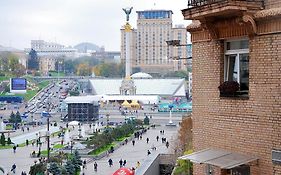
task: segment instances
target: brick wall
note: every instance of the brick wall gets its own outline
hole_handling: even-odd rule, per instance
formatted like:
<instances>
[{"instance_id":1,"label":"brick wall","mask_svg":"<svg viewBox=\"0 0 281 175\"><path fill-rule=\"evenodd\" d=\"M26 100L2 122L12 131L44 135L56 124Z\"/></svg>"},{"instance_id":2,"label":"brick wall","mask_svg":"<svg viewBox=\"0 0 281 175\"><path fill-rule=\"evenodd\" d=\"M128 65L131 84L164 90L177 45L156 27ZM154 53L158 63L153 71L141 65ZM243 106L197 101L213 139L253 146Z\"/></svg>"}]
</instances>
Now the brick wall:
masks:
<instances>
[{"instance_id":1,"label":"brick wall","mask_svg":"<svg viewBox=\"0 0 281 175\"><path fill-rule=\"evenodd\" d=\"M194 147L196 151L206 148L212 147L219 148L250 155L257 155L259 158L259 166L251 166L251 171L253 175L281 174L281 166L273 166L271 160L271 149L281 149L281 67L281 34L271 35L257 36L250 40L250 59L249 68L250 88L248 100L242 100L226 98L220 98L218 88L219 84L223 81L223 45L221 41L198 42L193 44L193 119ZM195 166L194 171L194 175L205 174L204 166Z\"/></svg>"}]
</instances>

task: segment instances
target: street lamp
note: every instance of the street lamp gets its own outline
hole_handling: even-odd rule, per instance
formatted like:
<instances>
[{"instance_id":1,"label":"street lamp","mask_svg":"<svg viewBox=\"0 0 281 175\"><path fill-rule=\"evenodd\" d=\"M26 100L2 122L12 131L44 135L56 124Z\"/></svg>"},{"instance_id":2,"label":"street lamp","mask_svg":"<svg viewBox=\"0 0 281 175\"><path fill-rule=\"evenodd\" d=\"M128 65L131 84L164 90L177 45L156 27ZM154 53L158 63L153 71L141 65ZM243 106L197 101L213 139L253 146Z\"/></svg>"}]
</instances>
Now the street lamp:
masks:
<instances>
[{"instance_id":1,"label":"street lamp","mask_svg":"<svg viewBox=\"0 0 281 175\"><path fill-rule=\"evenodd\" d=\"M169 110L169 124L168 122L167 126L175 126L177 125L173 123L172 118L172 110L174 106L173 104L169 104L168 106Z\"/></svg>"}]
</instances>

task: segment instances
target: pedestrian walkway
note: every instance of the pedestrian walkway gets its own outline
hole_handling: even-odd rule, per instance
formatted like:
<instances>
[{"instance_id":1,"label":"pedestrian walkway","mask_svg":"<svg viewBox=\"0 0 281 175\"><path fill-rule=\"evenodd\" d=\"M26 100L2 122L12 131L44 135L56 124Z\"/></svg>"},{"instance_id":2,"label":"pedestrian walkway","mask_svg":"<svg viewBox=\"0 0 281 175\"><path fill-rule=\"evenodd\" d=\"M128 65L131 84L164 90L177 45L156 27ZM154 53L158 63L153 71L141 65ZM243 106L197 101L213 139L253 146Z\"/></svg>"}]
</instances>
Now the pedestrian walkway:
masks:
<instances>
[{"instance_id":1,"label":"pedestrian walkway","mask_svg":"<svg viewBox=\"0 0 281 175\"><path fill-rule=\"evenodd\" d=\"M147 133L143 134L141 140L135 139L135 145L133 146L132 142L129 142L123 146L114 151L115 152L108 156L96 161L94 161L88 164L86 169L83 170L86 175L94 174L101 175L109 175L113 173L120 168L119 161L121 159L127 162L125 167L130 168L134 167L135 169L137 166L137 162L139 161L141 165L143 161L150 156L160 153L168 153L169 149L167 148L165 143L162 143L161 138L166 138L170 142L170 146L173 142L173 140L177 139L177 127L167 127L161 126L163 127L157 127L154 129L150 129ZM109 158L113 160L113 165L111 168L108 163ZM97 162L98 166L96 173L94 170L94 162ZM164 130L162 129L166 130L164 135L160 135L160 130ZM150 150L151 154L147 155L147 150ZM156 140L157 134L160 138L158 141ZM149 138L149 142L147 144L146 138ZM156 150L154 149L151 148L156 147Z\"/></svg>"},{"instance_id":2,"label":"pedestrian walkway","mask_svg":"<svg viewBox=\"0 0 281 175\"><path fill-rule=\"evenodd\" d=\"M45 133L47 132L47 128L44 128L39 130L31 132L30 132L20 135L16 136L11 138L11 141L15 144L20 144L25 143L26 140L34 140L38 138L39 137L39 133ZM58 131L59 131L59 127L50 127L50 134L54 133Z\"/></svg>"}]
</instances>

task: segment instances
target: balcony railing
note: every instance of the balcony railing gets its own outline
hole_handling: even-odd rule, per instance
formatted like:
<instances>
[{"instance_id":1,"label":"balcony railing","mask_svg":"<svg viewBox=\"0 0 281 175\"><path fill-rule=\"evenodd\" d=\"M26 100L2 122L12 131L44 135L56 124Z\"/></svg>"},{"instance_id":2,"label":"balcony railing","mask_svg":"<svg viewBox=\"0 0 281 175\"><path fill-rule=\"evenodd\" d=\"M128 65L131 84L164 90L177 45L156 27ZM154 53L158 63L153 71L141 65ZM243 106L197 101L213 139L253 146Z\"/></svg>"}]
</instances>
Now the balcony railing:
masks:
<instances>
[{"instance_id":1,"label":"balcony railing","mask_svg":"<svg viewBox=\"0 0 281 175\"><path fill-rule=\"evenodd\" d=\"M234 1L238 2L240 1L241 2L251 2L251 3L255 2L260 4L263 5L264 1L265 0L188 0L188 8L194 7L198 7L206 5L209 5L217 3L226 2L234 2L232 1L236 2Z\"/></svg>"}]
</instances>

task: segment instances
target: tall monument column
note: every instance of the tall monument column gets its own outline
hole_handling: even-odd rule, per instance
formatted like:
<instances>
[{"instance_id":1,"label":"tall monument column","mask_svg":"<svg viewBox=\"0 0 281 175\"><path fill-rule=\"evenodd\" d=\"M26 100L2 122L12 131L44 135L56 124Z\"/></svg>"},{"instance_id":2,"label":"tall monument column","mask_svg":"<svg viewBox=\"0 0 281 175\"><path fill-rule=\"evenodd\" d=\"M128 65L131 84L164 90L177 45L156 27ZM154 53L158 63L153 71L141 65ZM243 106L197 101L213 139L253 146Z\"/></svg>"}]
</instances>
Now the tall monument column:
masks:
<instances>
[{"instance_id":1,"label":"tall monument column","mask_svg":"<svg viewBox=\"0 0 281 175\"><path fill-rule=\"evenodd\" d=\"M126 41L125 39L126 45L126 50L125 54L126 58L125 63L126 61L125 67L126 65L125 69L126 75L125 73L125 78L128 79L130 78L131 72L131 47L130 49L131 45L132 33L132 28L130 24L129 23L129 16L133 7L129 7L131 8L123 8L123 10L126 14L126 20L125 29L125 33Z\"/></svg>"},{"instance_id":2,"label":"tall monument column","mask_svg":"<svg viewBox=\"0 0 281 175\"><path fill-rule=\"evenodd\" d=\"M126 72L125 77L122 81L120 89L120 94L123 95L136 95L136 87L133 80L132 80L130 76L131 76L131 46L132 32L132 28L130 24L129 23L129 16L133 7L129 7L131 8L123 8L123 10L126 14L126 23L124 27L125 29L125 35L126 39L125 41L126 47L125 58L126 56L125 63L125 70Z\"/></svg>"}]
</instances>

